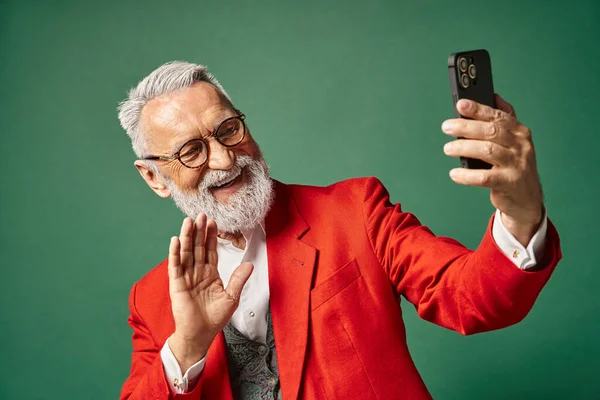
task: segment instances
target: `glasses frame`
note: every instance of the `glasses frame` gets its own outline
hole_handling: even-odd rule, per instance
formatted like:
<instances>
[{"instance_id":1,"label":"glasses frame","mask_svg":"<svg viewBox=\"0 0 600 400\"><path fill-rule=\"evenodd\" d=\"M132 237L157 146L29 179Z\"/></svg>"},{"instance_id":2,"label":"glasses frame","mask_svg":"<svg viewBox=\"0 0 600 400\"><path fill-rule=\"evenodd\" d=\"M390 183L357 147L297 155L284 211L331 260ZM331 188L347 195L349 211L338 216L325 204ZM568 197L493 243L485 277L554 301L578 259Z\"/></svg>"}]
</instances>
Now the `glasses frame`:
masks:
<instances>
[{"instance_id":1,"label":"glasses frame","mask_svg":"<svg viewBox=\"0 0 600 400\"><path fill-rule=\"evenodd\" d=\"M192 139L186 142L171 156L157 156L153 155L142 158L142 160L150 160L157 161L155 160L171 161L177 159L185 168L196 169L200 168L209 160L209 148L207 140L210 136L214 137L217 142L223 146L230 148L239 145L245 138L247 131L247 127L245 121L246 116L242 113L241 114L237 109L238 115L227 118L220 122L212 133L206 137L202 138ZM207 152L205 160L199 165L194 167L186 165L181 159L181 152L185 146L194 141L202 141L206 147ZM219 138L217 134L221 126L227 122L232 120L237 119L241 121L243 128L243 132L242 136L238 142L234 144L224 144Z\"/></svg>"}]
</instances>

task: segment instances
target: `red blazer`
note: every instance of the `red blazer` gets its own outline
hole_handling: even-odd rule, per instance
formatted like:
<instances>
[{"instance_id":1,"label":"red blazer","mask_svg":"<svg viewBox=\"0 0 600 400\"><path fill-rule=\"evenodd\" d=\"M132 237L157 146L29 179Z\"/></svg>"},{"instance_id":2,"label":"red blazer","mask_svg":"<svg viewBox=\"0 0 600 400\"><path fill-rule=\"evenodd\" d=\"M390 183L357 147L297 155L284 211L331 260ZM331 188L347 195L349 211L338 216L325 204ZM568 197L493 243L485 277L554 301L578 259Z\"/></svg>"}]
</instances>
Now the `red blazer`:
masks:
<instances>
[{"instance_id":1,"label":"red blazer","mask_svg":"<svg viewBox=\"0 0 600 400\"><path fill-rule=\"evenodd\" d=\"M413 304L422 318L465 335L502 328L518 322L526 316L561 257L558 234L549 221L544 258L539 260L536 272L525 272L514 265L497 247L491 233L493 217L479 246L475 251L469 250L453 239L435 236L411 214L390 203L387 191L376 178L350 179L324 188L276 183L276 201L266 220L266 226L271 310L283 399L427 399L431 397L409 354L399 300L401 295ZM129 323L134 330L131 372L122 389L120 399L232 399L223 334L218 334L208 351L206 365L193 392L181 395L172 392L163 372L160 350L174 330L168 287L167 263L166 259L133 286L129 300L130 312Z\"/></svg>"}]
</instances>

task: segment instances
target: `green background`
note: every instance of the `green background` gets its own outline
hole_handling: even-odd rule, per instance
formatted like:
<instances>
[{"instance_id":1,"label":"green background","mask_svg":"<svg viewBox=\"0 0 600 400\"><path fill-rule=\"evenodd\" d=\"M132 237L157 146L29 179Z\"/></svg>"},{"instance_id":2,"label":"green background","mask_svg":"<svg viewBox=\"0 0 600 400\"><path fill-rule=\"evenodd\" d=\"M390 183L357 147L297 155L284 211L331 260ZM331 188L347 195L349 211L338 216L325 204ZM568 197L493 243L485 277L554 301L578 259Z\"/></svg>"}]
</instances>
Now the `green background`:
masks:
<instances>
[{"instance_id":1,"label":"green background","mask_svg":"<svg viewBox=\"0 0 600 400\"><path fill-rule=\"evenodd\" d=\"M515 106L522 122L533 130L547 208L561 235L564 258L528 317L522 323L501 331L465 337L420 320L409 303L404 303L410 350L435 399L600 399L600 311L596 280L600 279L598 261L598 113L600 85L600 7L598 1L344 1L260 2L0 1L0 226L2 275L0 281L0 399L116 399L130 365L131 331L127 324L127 296L132 284L166 256L169 237L177 232L182 217L174 206L154 195L135 171L129 141L117 122L116 107L128 88L164 61L182 59L207 64L243 112L277 179L290 183L327 184L354 176L377 175L404 209L413 212L437 234L455 237L468 246L477 247L492 211L487 190L454 185L447 172L459 162L444 155L441 147L448 140L439 127L452 113L446 61L450 52L487 47L492 57L496 90Z\"/></svg>"}]
</instances>

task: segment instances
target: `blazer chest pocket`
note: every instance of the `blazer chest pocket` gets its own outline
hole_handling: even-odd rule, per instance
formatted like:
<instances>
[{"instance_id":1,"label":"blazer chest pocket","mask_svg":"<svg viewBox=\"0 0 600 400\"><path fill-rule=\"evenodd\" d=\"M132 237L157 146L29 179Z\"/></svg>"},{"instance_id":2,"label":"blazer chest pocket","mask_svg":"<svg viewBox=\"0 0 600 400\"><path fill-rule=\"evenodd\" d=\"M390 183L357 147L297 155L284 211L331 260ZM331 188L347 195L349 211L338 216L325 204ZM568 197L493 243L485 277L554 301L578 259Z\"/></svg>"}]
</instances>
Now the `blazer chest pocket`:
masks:
<instances>
[{"instance_id":1,"label":"blazer chest pocket","mask_svg":"<svg viewBox=\"0 0 600 400\"><path fill-rule=\"evenodd\" d=\"M361 273L355 258L340 268L331 276L311 290L311 310L315 310L355 281L361 276Z\"/></svg>"}]
</instances>

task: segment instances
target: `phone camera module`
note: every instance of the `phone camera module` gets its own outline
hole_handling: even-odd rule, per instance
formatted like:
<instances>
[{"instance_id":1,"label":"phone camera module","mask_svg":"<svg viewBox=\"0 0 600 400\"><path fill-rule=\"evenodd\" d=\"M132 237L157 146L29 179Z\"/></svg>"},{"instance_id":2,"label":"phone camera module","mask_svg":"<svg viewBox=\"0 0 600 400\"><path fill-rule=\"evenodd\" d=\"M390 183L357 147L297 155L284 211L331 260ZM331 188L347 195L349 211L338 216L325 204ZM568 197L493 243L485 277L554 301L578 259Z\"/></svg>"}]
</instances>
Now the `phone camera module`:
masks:
<instances>
[{"instance_id":1,"label":"phone camera module","mask_svg":"<svg viewBox=\"0 0 600 400\"><path fill-rule=\"evenodd\" d=\"M468 73L470 77L470 78L475 79L476 75L476 68L474 64L471 64L468 69Z\"/></svg>"},{"instance_id":2,"label":"phone camera module","mask_svg":"<svg viewBox=\"0 0 600 400\"><path fill-rule=\"evenodd\" d=\"M461 79L461 84L463 87L464 88L468 88L470 83L470 81L469 76L465 73L466 74L462 74Z\"/></svg>"},{"instance_id":3,"label":"phone camera module","mask_svg":"<svg viewBox=\"0 0 600 400\"><path fill-rule=\"evenodd\" d=\"M461 57L458 62L459 67L462 72L466 72L468 67L468 62L466 58L465 57Z\"/></svg>"}]
</instances>

